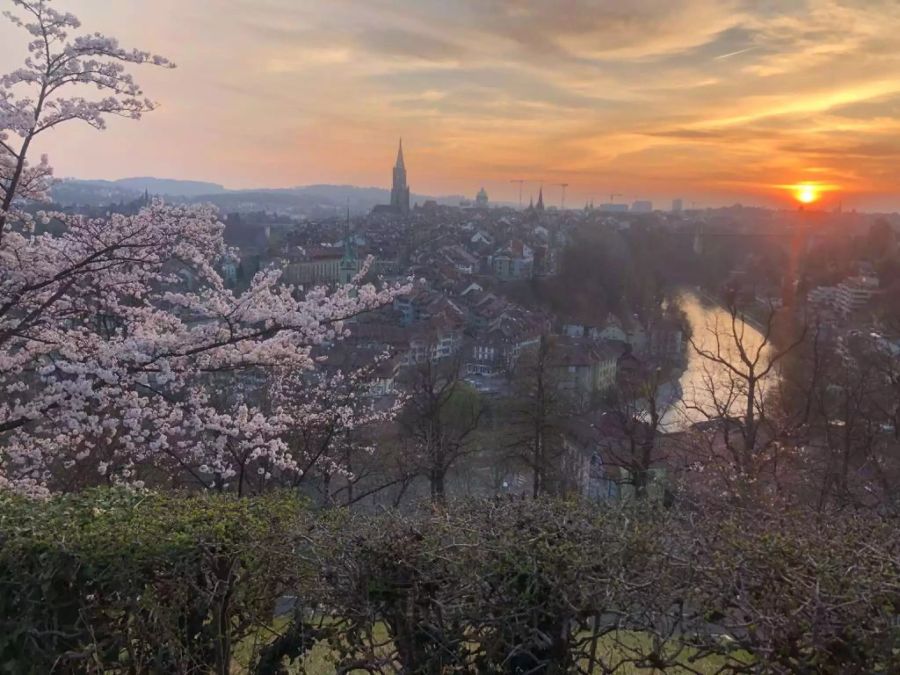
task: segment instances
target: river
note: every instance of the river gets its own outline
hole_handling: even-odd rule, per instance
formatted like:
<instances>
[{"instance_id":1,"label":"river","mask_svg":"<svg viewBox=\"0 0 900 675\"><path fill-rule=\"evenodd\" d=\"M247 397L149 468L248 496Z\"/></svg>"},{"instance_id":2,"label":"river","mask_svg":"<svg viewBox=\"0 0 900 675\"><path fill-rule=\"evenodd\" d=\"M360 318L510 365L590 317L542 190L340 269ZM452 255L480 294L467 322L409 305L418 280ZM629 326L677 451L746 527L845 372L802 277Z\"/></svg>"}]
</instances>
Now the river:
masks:
<instances>
[{"instance_id":1,"label":"river","mask_svg":"<svg viewBox=\"0 0 900 675\"><path fill-rule=\"evenodd\" d=\"M672 382L660 391L661 403L668 408L662 422L665 431L677 431L706 418L702 411L712 412L732 388L735 378L724 365L712 363L698 354L691 344L686 344L687 360L685 369L676 384ZM702 298L692 291L683 291L678 298L678 303L685 314L692 330L693 340L700 349L718 353L739 371L746 372L747 368L741 361L735 341L735 331L741 337L741 341L748 353L755 356L763 341L763 334L751 324L738 320L733 326L731 315L719 305ZM740 414L746 404L746 398L739 393L734 393L731 410L736 414ZM763 367L770 356L770 348L765 346L760 357L760 363ZM716 391L715 399L711 391L714 387Z\"/></svg>"}]
</instances>

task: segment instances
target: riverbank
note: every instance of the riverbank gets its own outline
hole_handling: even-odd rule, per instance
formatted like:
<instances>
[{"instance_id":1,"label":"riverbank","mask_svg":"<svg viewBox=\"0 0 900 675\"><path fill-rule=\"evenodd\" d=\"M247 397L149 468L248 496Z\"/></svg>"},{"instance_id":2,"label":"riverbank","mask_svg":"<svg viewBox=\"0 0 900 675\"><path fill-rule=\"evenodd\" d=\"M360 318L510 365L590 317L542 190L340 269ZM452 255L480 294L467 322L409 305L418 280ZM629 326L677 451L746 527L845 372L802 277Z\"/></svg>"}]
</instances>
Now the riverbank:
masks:
<instances>
[{"instance_id":1,"label":"riverbank","mask_svg":"<svg viewBox=\"0 0 900 675\"><path fill-rule=\"evenodd\" d=\"M765 321L759 316L755 315L756 302L751 308L742 308L741 315L745 323L751 326L762 334L766 331ZM721 309L725 312L729 312L728 308L722 300L716 297L710 292L699 287L697 287L693 292L704 301Z\"/></svg>"},{"instance_id":2,"label":"riverbank","mask_svg":"<svg viewBox=\"0 0 900 675\"><path fill-rule=\"evenodd\" d=\"M715 399L712 389L729 390L732 376L726 364L717 364L698 355L690 342L686 347L686 358L685 365L679 377L668 382L658 398L658 404L665 403L665 412L662 419L663 429L673 432L684 430L693 424L707 419L702 411L717 411L720 402ZM734 341L731 316L727 309L710 294L701 290L690 289L677 294L677 301L689 324L693 342L701 349L716 353L730 365L740 370L744 368ZM763 326L749 316L738 320L744 346L748 349L755 350L764 344ZM763 360L768 358L769 346L764 346Z\"/></svg>"}]
</instances>

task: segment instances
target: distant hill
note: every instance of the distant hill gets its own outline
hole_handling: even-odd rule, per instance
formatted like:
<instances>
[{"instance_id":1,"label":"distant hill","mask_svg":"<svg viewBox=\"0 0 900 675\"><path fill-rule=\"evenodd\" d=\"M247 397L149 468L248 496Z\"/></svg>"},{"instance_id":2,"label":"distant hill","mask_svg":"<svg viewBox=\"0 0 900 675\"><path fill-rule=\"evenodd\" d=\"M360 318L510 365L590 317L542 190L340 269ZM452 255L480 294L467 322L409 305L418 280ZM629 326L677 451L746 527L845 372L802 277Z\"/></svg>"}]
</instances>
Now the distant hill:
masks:
<instances>
[{"instance_id":1,"label":"distant hill","mask_svg":"<svg viewBox=\"0 0 900 675\"><path fill-rule=\"evenodd\" d=\"M51 190L51 198L54 203L64 206L101 206L109 204L132 201L141 195L143 191L139 191L120 185L115 181L65 179L54 184Z\"/></svg>"},{"instance_id":2,"label":"distant hill","mask_svg":"<svg viewBox=\"0 0 900 675\"><path fill-rule=\"evenodd\" d=\"M137 177L112 181L98 180L65 179L55 184L51 190L51 196L54 202L64 205L102 206L107 204L131 201L137 198L147 191L154 195L181 199L227 192L224 187L216 183L145 177Z\"/></svg>"},{"instance_id":3,"label":"distant hill","mask_svg":"<svg viewBox=\"0 0 900 675\"><path fill-rule=\"evenodd\" d=\"M107 204L131 201L143 195L144 191L178 202L208 202L227 212L267 211L307 217L326 217L343 211L348 205L354 213L366 212L376 205L389 203L390 191L382 188L342 185L315 185L273 189L231 190L214 183L144 177L122 179L113 181L66 179L54 185L51 191L53 201L63 206L102 206ZM440 197L412 194L411 201L420 203L431 199L443 204L457 205L463 197L455 195Z\"/></svg>"},{"instance_id":4,"label":"distant hill","mask_svg":"<svg viewBox=\"0 0 900 675\"><path fill-rule=\"evenodd\" d=\"M149 191L151 194L182 197L194 197L202 195L215 194L226 192L226 188L219 184L208 182L171 179L163 179L151 177L138 177L115 180L115 184L127 189L131 189L140 192Z\"/></svg>"}]
</instances>

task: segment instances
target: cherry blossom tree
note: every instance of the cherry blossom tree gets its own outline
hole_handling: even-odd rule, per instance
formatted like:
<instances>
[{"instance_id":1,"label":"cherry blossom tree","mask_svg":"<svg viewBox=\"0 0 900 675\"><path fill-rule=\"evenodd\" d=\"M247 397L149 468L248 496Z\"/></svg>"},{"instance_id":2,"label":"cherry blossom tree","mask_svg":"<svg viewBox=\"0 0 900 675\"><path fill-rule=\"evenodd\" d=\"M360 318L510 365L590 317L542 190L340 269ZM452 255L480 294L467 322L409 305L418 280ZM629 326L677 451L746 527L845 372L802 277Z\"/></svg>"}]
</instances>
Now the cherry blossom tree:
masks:
<instances>
[{"instance_id":1,"label":"cherry blossom tree","mask_svg":"<svg viewBox=\"0 0 900 675\"><path fill-rule=\"evenodd\" d=\"M296 485L309 476L317 478L324 503L351 504L361 496L355 489L359 482L368 477L365 459L376 452L379 428L393 420L407 398L401 393L378 392L379 372L383 366L390 366L391 356L385 353L368 358L365 364L357 367L321 368L314 371L291 371L276 379L272 391L272 401L284 426L282 434L292 461L289 484ZM363 491L365 496L385 486L383 480Z\"/></svg>"},{"instance_id":2,"label":"cherry blossom tree","mask_svg":"<svg viewBox=\"0 0 900 675\"><path fill-rule=\"evenodd\" d=\"M46 129L76 118L102 129L106 114L136 117L152 107L123 66L128 63L170 64L164 58L120 48L114 39L96 35L68 39L67 32L79 26L76 17L53 10L48 0L13 0L25 19L7 12L7 16L34 36L25 67L0 79L2 237L0 251L0 486L36 493L69 488L84 466L111 482L158 481L173 469L194 473L204 466L225 481L235 469L226 456L238 444L241 453L278 467L295 468L281 434L287 428L286 409L265 411L244 398L221 396L217 392L247 388L274 369L302 372L316 369L312 348L342 340L347 319L391 301L400 288L361 283L367 266L355 280L332 291L320 287L303 292L281 282L278 268L261 270L241 295L227 289L217 268L234 253L223 244L223 227L212 207L171 207L157 201L133 216L114 214L102 219L52 213L38 214L57 234L35 230L35 219L17 204L41 195L51 171L45 158L31 168L26 158L32 140ZM63 93L89 83L110 95L93 101ZM38 90L34 98L15 90L24 85Z\"/></svg>"},{"instance_id":3,"label":"cherry blossom tree","mask_svg":"<svg viewBox=\"0 0 900 675\"><path fill-rule=\"evenodd\" d=\"M44 487L56 474L67 475L78 461L97 460L101 474L114 467L118 478L132 481L137 465L175 463L190 471L200 456L226 479L230 476L226 456L237 442L256 459L264 456L276 466L287 466L279 431L289 427L278 408L269 416L245 402L216 406L215 389L246 384L272 368L308 371L317 367L311 347L339 340L347 333L342 321L390 301L397 289L350 283L331 292L317 288L298 298L294 288L281 284L276 268L257 273L248 290L238 296L225 287L213 265L227 253L221 242L221 227L210 208L173 208L157 203L133 216L115 215L102 221L70 216L59 218L66 228L61 236L9 233L0 250L3 280L0 284L0 378L5 395L0 405L3 480ZM184 291L183 274L191 274L200 290Z\"/></svg>"},{"instance_id":4,"label":"cherry blossom tree","mask_svg":"<svg viewBox=\"0 0 900 675\"><path fill-rule=\"evenodd\" d=\"M11 0L18 12L4 12L5 16L33 38L28 45L28 55L23 66L0 78L0 238L4 237L10 210L16 199L41 197L47 189L52 172L45 155L35 166L28 163L29 150L36 137L65 122L80 120L98 129L104 129L109 115L139 119L143 113L154 108L126 68L128 64L149 64L170 68L175 66L163 57L143 51L122 48L116 39L96 33L70 37L69 32L80 29L80 22L74 15L54 9L50 0ZM99 91L100 95L90 99L80 94L87 88Z\"/></svg>"},{"instance_id":5,"label":"cherry blossom tree","mask_svg":"<svg viewBox=\"0 0 900 675\"><path fill-rule=\"evenodd\" d=\"M214 375L223 383L202 394L204 401L195 409L203 412L197 416L198 433L172 444L162 457L151 458L156 466L165 466L178 483L191 482L212 489L233 488L239 495L264 491L268 486L297 487L313 477L319 482L326 502L331 501L331 488L351 493L357 476L353 461L360 453L373 454L376 448L371 431L373 427L393 419L404 400L402 396L378 396L374 390L378 369L389 357L384 354L357 368L342 369L322 368L322 356L317 356L315 368L277 367L240 380L231 372ZM213 444L197 444L196 439L205 435Z\"/></svg>"}]
</instances>

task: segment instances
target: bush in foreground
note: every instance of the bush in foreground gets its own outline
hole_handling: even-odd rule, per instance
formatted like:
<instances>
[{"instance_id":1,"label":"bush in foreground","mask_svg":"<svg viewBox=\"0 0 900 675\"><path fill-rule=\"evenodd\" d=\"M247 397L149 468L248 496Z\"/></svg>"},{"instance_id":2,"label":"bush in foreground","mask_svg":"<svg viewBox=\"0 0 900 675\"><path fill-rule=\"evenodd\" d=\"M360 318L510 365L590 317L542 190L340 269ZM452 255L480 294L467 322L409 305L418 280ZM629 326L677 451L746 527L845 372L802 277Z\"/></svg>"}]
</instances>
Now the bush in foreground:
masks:
<instances>
[{"instance_id":1,"label":"bush in foreground","mask_svg":"<svg viewBox=\"0 0 900 675\"><path fill-rule=\"evenodd\" d=\"M7 495L0 496L0 670L11 673L94 672L229 672L234 646L261 626L270 626L275 599L288 591L296 576L296 562L291 556L290 535L301 512L297 500L281 495L245 500L209 495L189 497L97 490L41 502Z\"/></svg>"},{"instance_id":2,"label":"bush in foreground","mask_svg":"<svg viewBox=\"0 0 900 675\"><path fill-rule=\"evenodd\" d=\"M870 514L751 513L701 514L632 506L610 507L558 501L478 501L404 515L394 512L366 515L337 510L313 513L287 494L242 500L224 496L168 496L112 491L95 491L41 502L0 497L0 669L6 672L206 672L603 673L650 669L659 672L887 673L900 671L900 532L896 522Z\"/></svg>"}]
</instances>

